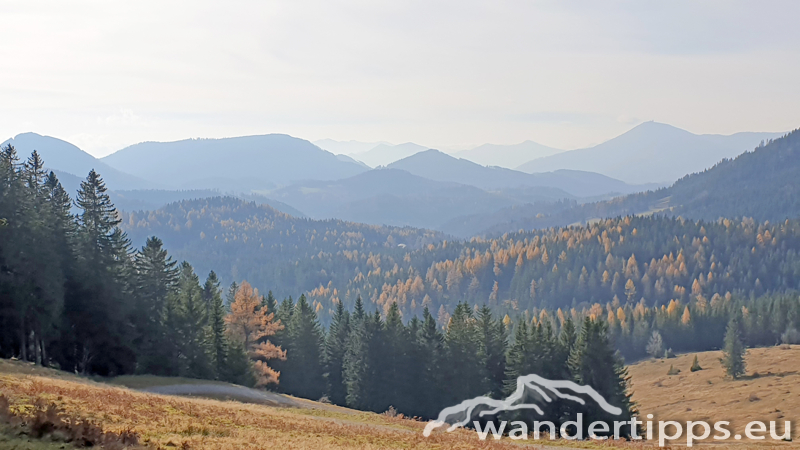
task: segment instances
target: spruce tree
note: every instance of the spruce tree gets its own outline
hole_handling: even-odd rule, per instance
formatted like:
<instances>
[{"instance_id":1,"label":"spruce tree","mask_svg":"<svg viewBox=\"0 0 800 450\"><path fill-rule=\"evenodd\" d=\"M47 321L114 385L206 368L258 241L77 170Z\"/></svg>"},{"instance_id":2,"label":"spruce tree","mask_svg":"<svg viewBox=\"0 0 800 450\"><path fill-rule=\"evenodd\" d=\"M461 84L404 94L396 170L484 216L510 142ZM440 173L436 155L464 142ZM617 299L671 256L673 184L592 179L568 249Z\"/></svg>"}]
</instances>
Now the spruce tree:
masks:
<instances>
[{"instance_id":1,"label":"spruce tree","mask_svg":"<svg viewBox=\"0 0 800 450\"><path fill-rule=\"evenodd\" d=\"M471 308L465 303L459 303L456 307L450 320L445 333L446 365L442 368L444 380L443 385L445 396L451 404L456 404L473 397L483 394L483 376L485 369L485 365L476 349L480 348L479 333L476 321Z\"/></svg>"},{"instance_id":2,"label":"spruce tree","mask_svg":"<svg viewBox=\"0 0 800 450\"><path fill-rule=\"evenodd\" d=\"M178 291L181 319L180 335L182 339L180 345L181 353L185 359L185 371L184 375L196 378L209 378L214 376L212 361L212 345L208 322L206 303L204 302L198 277L189 263L185 261L181 263L178 284Z\"/></svg>"},{"instance_id":3,"label":"spruce tree","mask_svg":"<svg viewBox=\"0 0 800 450\"><path fill-rule=\"evenodd\" d=\"M744 360L746 349L740 337L740 327L738 319L735 317L729 321L724 340L723 355L721 362L727 375L733 379L736 379L746 373L746 365Z\"/></svg>"},{"instance_id":4,"label":"spruce tree","mask_svg":"<svg viewBox=\"0 0 800 450\"><path fill-rule=\"evenodd\" d=\"M502 397L505 374L505 355L507 344L505 328L502 322L494 319L491 310L486 304L478 312L477 323L480 345L479 349L480 357L484 364L483 379L483 391L494 398Z\"/></svg>"},{"instance_id":5,"label":"spruce tree","mask_svg":"<svg viewBox=\"0 0 800 450\"><path fill-rule=\"evenodd\" d=\"M588 403L580 408L584 415L584 427L595 421L603 421L609 424L610 429L613 430L613 421L627 421L637 412L631 399L630 386L630 378L622 361L613 348L609 340L605 322L591 319L587 316L582 325L579 335L569 359L569 363L574 381L579 384L591 386L609 403L622 409L622 414L617 416L609 414L593 403ZM587 429L583 429L584 435L588 435ZM623 430L627 435L628 430Z\"/></svg>"},{"instance_id":6,"label":"spruce tree","mask_svg":"<svg viewBox=\"0 0 800 450\"><path fill-rule=\"evenodd\" d=\"M295 307L290 320L288 339L286 346L286 361L283 367L280 387L282 391L295 396L317 400L325 394L325 388L321 356L322 344L322 335L315 311L307 302L305 295L301 295Z\"/></svg>"},{"instance_id":7,"label":"spruce tree","mask_svg":"<svg viewBox=\"0 0 800 450\"><path fill-rule=\"evenodd\" d=\"M375 399L376 403L375 409L379 411L386 411L390 406L401 411L407 411L410 407L409 400L412 384L409 374L409 353L411 349L410 338L407 330L403 323L398 305L394 301L389 309L381 331L380 346L377 355L377 362L376 367L381 369L376 377L381 380L383 387L378 393L381 398Z\"/></svg>"},{"instance_id":8,"label":"spruce tree","mask_svg":"<svg viewBox=\"0 0 800 450\"><path fill-rule=\"evenodd\" d=\"M138 364L137 371L141 373L162 374L167 375L175 372L169 368L170 356L165 350L169 348L165 326L165 315L168 296L177 288L178 274L176 264L163 247L162 240L152 236L135 256L134 266L136 273L135 287L136 291L136 309L134 317L137 332L134 341L138 354Z\"/></svg>"},{"instance_id":9,"label":"spruce tree","mask_svg":"<svg viewBox=\"0 0 800 450\"><path fill-rule=\"evenodd\" d=\"M347 342L347 346L344 359L344 381L347 389L346 402L347 406L356 409L366 409L368 401L366 390L367 374L370 369L368 358L368 345L371 338L368 331L368 318L364 310L362 301L359 295L356 301L351 320L350 332Z\"/></svg>"},{"instance_id":10,"label":"spruce tree","mask_svg":"<svg viewBox=\"0 0 800 450\"><path fill-rule=\"evenodd\" d=\"M224 319L225 317L225 311L223 301L221 295L220 283L215 272L212 270L209 274L203 286L202 294L204 300L208 306L209 313L208 320L211 342L211 351L216 378L221 379L231 378L229 373L228 358L229 346Z\"/></svg>"},{"instance_id":11,"label":"spruce tree","mask_svg":"<svg viewBox=\"0 0 800 450\"><path fill-rule=\"evenodd\" d=\"M435 319L426 305L423 311L421 326L416 338L419 349L419 363L418 368L419 380L413 395L415 408L414 413L425 418L434 418L445 405L442 400L443 361L445 356L444 347L444 338Z\"/></svg>"},{"instance_id":12,"label":"spruce tree","mask_svg":"<svg viewBox=\"0 0 800 450\"><path fill-rule=\"evenodd\" d=\"M327 383L329 400L333 403L339 405L346 405L347 389L344 378L344 361L348 337L350 333L350 316L343 304L340 300L337 304L335 312L325 340L325 375Z\"/></svg>"},{"instance_id":13,"label":"spruce tree","mask_svg":"<svg viewBox=\"0 0 800 450\"><path fill-rule=\"evenodd\" d=\"M90 372L107 375L129 372L135 368L135 354L131 340L130 301L133 262L131 256L130 245L125 235L118 227L120 220L101 177L93 169L82 183L75 202L80 211L78 216L77 249L79 273L81 288L65 299L65 309L69 340L65 364L83 373Z\"/></svg>"}]
</instances>

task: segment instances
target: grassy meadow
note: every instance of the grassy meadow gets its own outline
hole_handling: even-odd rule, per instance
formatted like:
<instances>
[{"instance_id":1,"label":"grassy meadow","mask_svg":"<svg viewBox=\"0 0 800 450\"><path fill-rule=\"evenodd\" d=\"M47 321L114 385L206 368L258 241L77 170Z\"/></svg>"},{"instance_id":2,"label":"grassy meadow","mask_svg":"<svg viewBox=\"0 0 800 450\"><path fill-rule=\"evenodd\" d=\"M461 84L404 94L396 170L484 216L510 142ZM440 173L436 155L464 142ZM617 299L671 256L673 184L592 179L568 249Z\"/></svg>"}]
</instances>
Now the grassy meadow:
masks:
<instances>
[{"instance_id":1,"label":"grassy meadow","mask_svg":"<svg viewBox=\"0 0 800 450\"><path fill-rule=\"evenodd\" d=\"M453 433L438 432L429 438L421 436L424 423L384 414L368 413L296 399L301 407L281 407L190 397L155 395L128 389L163 385L200 383L196 380L150 377L122 377L112 380L92 380L53 370L34 367L16 361L0 360L0 395L6 398L12 410L21 413L33 413L36 402L57 405L65 414L97 422L106 433L136 433L138 444L129 448L192 449L318 449L337 448L366 449L496 449L540 448L546 446L592 448L622 447L629 448L654 448L654 443L615 443L551 441L480 441L473 432L461 430ZM630 366L635 399L642 416L649 413L666 420L730 420L737 430L748 420L794 420L800 409L800 346L748 349L748 376L736 381L724 379L717 352L698 353L701 371L689 372L694 353L665 360L644 361ZM49 438L33 440L3 425L0 429L0 449L43 450L74 447ZM796 448L794 443L764 443L728 442L713 444L716 448ZM670 364L681 371L676 375L667 375Z\"/></svg>"}]
</instances>

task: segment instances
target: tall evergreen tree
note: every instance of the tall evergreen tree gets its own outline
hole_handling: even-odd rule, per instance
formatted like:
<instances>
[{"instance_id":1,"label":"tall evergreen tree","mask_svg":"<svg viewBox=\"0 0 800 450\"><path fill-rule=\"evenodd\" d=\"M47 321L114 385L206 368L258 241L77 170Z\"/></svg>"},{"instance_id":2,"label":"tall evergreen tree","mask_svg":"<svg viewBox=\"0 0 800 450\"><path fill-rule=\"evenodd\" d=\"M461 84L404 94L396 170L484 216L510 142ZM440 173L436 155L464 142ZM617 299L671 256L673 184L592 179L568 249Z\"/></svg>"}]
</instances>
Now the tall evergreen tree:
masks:
<instances>
[{"instance_id":1,"label":"tall evergreen tree","mask_svg":"<svg viewBox=\"0 0 800 450\"><path fill-rule=\"evenodd\" d=\"M607 402L622 409L622 415L616 416L610 415L595 404L589 403L580 408L584 414L583 422L585 427L595 421L603 421L609 424L613 435L613 421L627 421L637 412L631 399L630 386L630 379L621 359L615 352L609 341L605 322L591 319L587 317L582 324L580 333L570 356L569 363L575 383L593 387ZM588 436L588 431L584 428L583 433ZM623 430L626 437L629 430Z\"/></svg>"},{"instance_id":2,"label":"tall evergreen tree","mask_svg":"<svg viewBox=\"0 0 800 450\"><path fill-rule=\"evenodd\" d=\"M212 270L209 274L203 286L202 296L208 307L209 314L208 321L210 332L212 356L215 374L218 379L226 379L231 377L225 373L228 371L228 359L229 345L226 333L226 329L224 320L225 316L225 311L223 301L221 295L220 283L215 272Z\"/></svg>"},{"instance_id":3,"label":"tall evergreen tree","mask_svg":"<svg viewBox=\"0 0 800 450\"><path fill-rule=\"evenodd\" d=\"M126 236L118 227L120 220L101 177L93 169L82 183L77 195L76 204L81 211L78 217L77 251L81 282L81 287L65 299L65 307L69 350L66 354L66 367L75 367L80 372L91 372L108 375L133 371L135 361L135 353L132 347L131 336L129 299L132 261L129 243Z\"/></svg>"},{"instance_id":4,"label":"tall evergreen tree","mask_svg":"<svg viewBox=\"0 0 800 450\"><path fill-rule=\"evenodd\" d=\"M162 374L167 375L172 374L168 349L170 345L167 341L165 322L166 305L170 294L177 288L178 270L175 263L163 247L162 240L152 236L135 256L134 264L136 272L135 288L136 292L136 310L134 315L137 334L134 340L139 355L137 371L143 373Z\"/></svg>"},{"instance_id":5,"label":"tall evergreen tree","mask_svg":"<svg viewBox=\"0 0 800 450\"><path fill-rule=\"evenodd\" d=\"M485 365L476 349L480 349L479 334L477 324L471 308L465 303L459 303L456 307L446 329L445 337L446 363L442 368L443 376L443 387L449 403L456 404L467 399L483 394L483 384Z\"/></svg>"},{"instance_id":6,"label":"tall evergreen tree","mask_svg":"<svg viewBox=\"0 0 800 450\"><path fill-rule=\"evenodd\" d=\"M341 301L337 303L335 312L325 340L325 350L324 354L325 370L325 375L327 382L329 400L333 403L339 405L346 405L347 389L344 378L344 362L348 337L350 333L350 316L348 312Z\"/></svg>"},{"instance_id":7,"label":"tall evergreen tree","mask_svg":"<svg viewBox=\"0 0 800 450\"><path fill-rule=\"evenodd\" d=\"M726 331L724 340L723 355L721 361L727 375L733 379L736 379L746 373L746 366L744 358L746 352L746 348L742 342L740 335L740 325L738 319L735 317L729 321Z\"/></svg>"},{"instance_id":8,"label":"tall evergreen tree","mask_svg":"<svg viewBox=\"0 0 800 450\"><path fill-rule=\"evenodd\" d=\"M433 418L445 405L442 401L442 390L443 374L442 365L445 356L444 345L444 338L435 319L427 306L423 310L421 325L416 337L419 354L416 367L419 374L419 380L412 394L414 408L413 413L426 418Z\"/></svg>"},{"instance_id":9,"label":"tall evergreen tree","mask_svg":"<svg viewBox=\"0 0 800 450\"><path fill-rule=\"evenodd\" d=\"M390 306L383 324L379 346L376 353L377 362L376 367L380 369L376 375L383 387L378 393L379 397L376 401L375 409L379 411L385 411L391 406L402 411L408 411L410 407L409 400L413 384L409 374L410 370L409 363L409 353L411 349L410 337L407 330L402 321L399 308L396 302Z\"/></svg>"},{"instance_id":10,"label":"tall evergreen tree","mask_svg":"<svg viewBox=\"0 0 800 450\"><path fill-rule=\"evenodd\" d=\"M325 387L321 357L322 343L322 335L315 311L308 303L305 296L301 295L294 309L290 322L286 355L286 361L282 370L283 377L280 387L282 391L295 396L317 400L325 394Z\"/></svg>"},{"instance_id":11,"label":"tall evergreen tree","mask_svg":"<svg viewBox=\"0 0 800 450\"><path fill-rule=\"evenodd\" d=\"M351 324L344 361L344 379L347 389L346 402L347 406L357 409L366 409L368 401L366 390L367 374L369 369L368 352L368 346L370 338L367 321L368 317L364 310L362 300L358 296L351 319Z\"/></svg>"},{"instance_id":12,"label":"tall evergreen tree","mask_svg":"<svg viewBox=\"0 0 800 450\"><path fill-rule=\"evenodd\" d=\"M480 359L484 362L483 385L483 391L494 398L500 398L503 393L503 384L505 376L505 354L507 343L505 328L501 321L495 320L489 307L485 304L478 312L477 323L480 345L479 349Z\"/></svg>"},{"instance_id":13,"label":"tall evergreen tree","mask_svg":"<svg viewBox=\"0 0 800 450\"><path fill-rule=\"evenodd\" d=\"M198 378L209 378L214 376L213 366L211 358L212 352L212 341L208 324L207 307L202 295L202 291L198 277L189 263L185 261L181 263L178 284L178 293L180 312L182 316L180 333L181 337L181 353L185 361L185 371L183 375Z\"/></svg>"}]
</instances>

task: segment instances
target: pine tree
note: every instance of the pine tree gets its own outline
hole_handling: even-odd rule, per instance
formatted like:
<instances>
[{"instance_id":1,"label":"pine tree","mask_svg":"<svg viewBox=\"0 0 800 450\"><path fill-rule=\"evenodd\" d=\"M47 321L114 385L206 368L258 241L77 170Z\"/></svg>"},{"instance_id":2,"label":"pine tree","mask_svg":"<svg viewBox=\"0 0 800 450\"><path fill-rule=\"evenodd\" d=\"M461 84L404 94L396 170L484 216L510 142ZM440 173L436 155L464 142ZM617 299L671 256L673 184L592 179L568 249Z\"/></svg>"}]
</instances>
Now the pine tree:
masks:
<instances>
[{"instance_id":1,"label":"pine tree","mask_svg":"<svg viewBox=\"0 0 800 450\"><path fill-rule=\"evenodd\" d=\"M480 346L478 329L471 308L465 303L459 303L456 307L450 320L445 333L446 365L443 369L445 396L451 404L456 404L462 401L482 394L482 381L485 366L476 351Z\"/></svg>"},{"instance_id":2,"label":"pine tree","mask_svg":"<svg viewBox=\"0 0 800 450\"><path fill-rule=\"evenodd\" d=\"M344 378L344 362L348 337L350 333L350 316L343 304L340 300L337 304L335 312L325 340L325 374L327 382L329 400L333 403L339 405L346 405L347 389Z\"/></svg>"},{"instance_id":3,"label":"pine tree","mask_svg":"<svg viewBox=\"0 0 800 450\"><path fill-rule=\"evenodd\" d=\"M134 265L136 273L136 279L135 284L137 305L134 317L137 333L134 343L139 354L137 372L168 375L176 373L170 367L170 356L166 351L169 347L167 340L165 326L165 310L169 295L177 288L178 272L176 264L163 247L162 240L152 236L135 256Z\"/></svg>"},{"instance_id":4,"label":"pine tree","mask_svg":"<svg viewBox=\"0 0 800 450\"><path fill-rule=\"evenodd\" d=\"M746 373L746 366L744 358L746 353L746 349L740 337L740 327L738 319L735 317L729 321L724 340L723 355L721 362L728 376L735 379Z\"/></svg>"},{"instance_id":5,"label":"pine tree","mask_svg":"<svg viewBox=\"0 0 800 450\"><path fill-rule=\"evenodd\" d=\"M376 367L380 368L380 372L377 374L384 388L379 391L380 398L375 399L376 403L375 409L379 411L385 411L391 406L401 411L407 411L410 407L409 400L412 384L408 376L409 368L409 353L411 349L410 338L407 330L402 321L398 305L395 301L389 308L381 334L381 340Z\"/></svg>"},{"instance_id":6,"label":"pine tree","mask_svg":"<svg viewBox=\"0 0 800 450\"><path fill-rule=\"evenodd\" d=\"M129 243L126 236L118 227L120 220L101 177L92 169L77 194L76 204L81 211L78 217L77 249L80 287L65 299L66 325L68 329L64 364L83 373L91 372L107 375L130 372L134 369L135 357L130 334L130 300L133 263Z\"/></svg>"},{"instance_id":7,"label":"pine tree","mask_svg":"<svg viewBox=\"0 0 800 450\"><path fill-rule=\"evenodd\" d=\"M575 382L593 387L607 402L622 409L622 415L618 416L611 415L594 404L588 404L581 408L585 412L584 419L584 424L596 421L605 421L613 430L613 420L628 420L637 412L631 399L630 386L630 378L623 363L612 347L609 341L605 322L593 320L587 317L583 322L578 339L570 356L569 363ZM584 435L588 435L587 430L583 430Z\"/></svg>"},{"instance_id":8,"label":"pine tree","mask_svg":"<svg viewBox=\"0 0 800 450\"><path fill-rule=\"evenodd\" d=\"M507 352L507 357L505 367L505 371L504 390L506 395L513 393L517 388L517 381L518 377L532 373L533 365L531 360L532 352L532 346L531 337L525 320L520 320L514 329L514 333L513 340Z\"/></svg>"},{"instance_id":9,"label":"pine tree","mask_svg":"<svg viewBox=\"0 0 800 450\"><path fill-rule=\"evenodd\" d=\"M423 319L416 338L419 350L418 365L419 381L413 395L415 401L411 403L417 408L413 411L421 417L432 418L444 407L441 400L443 373L442 364L445 356L444 347L444 338L437 323L427 306L423 309Z\"/></svg>"},{"instance_id":10,"label":"pine tree","mask_svg":"<svg viewBox=\"0 0 800 450\"><path fill-rule=\"evenodd\" d=\"M351 324L344 361L344 379L347 390L346 401L347 406L356 409L366 409L369 400L366 391L367 374L370 369L368 358L368 343L371 338L367 323L368 318L364 310L362 300L358 296L351 319Z\"/></svg>"},{"instance_id":11,"label":"pine tree","mask_svg":"<svg viewBox=\"0 0 800 450\"><path fill-rule=\"evenodd\" d=\"M325 394L325 387L321 357L322 343L322 335L315 311L307 302L305 295L301 295L295 307L290 320L288 340L286 347L286 362L283 367L282 374L282 382L280 386L282 391L295 396L317 400Z\"/></svg>"},{"instance_id":12,"label":"pine tree","mask_svg":"<svg viewBox=\"0 0 800 450\"><path fill-rule=\"evenodd\" d=\"M485 304L478 312L477 323L480 345L479 349L480 357L484 364L483 379L483 391L490 394L493 398L501 398L503 391L505 372L505 355L507 344L504 324L500 320L495 320L489 307Z\"/></svg>"},{"instance_id":13,"label":"pine tree","mask_svg":"<svg viewBox=\"0 0 800 450\"><path fill-rule=\"evenodd\" d=\"M199 378L212 378L214 374L211 357L212 353L211 340L208 324L207 308L202 296L202 290L198 277L189 263L184 261L181 265L180 269L177 294L181 317L180 330L181 339L180 346L180 351L184 359L184 376Z\"/></svg>"},{"instance_id":14,"label":"pine tree","mask_svg":"<svg viewBox=\"0 0 800 450\"><path fill-rule=\"evenodd\" d=\"M221 294L220 283L215 272L212 270L209 274L203 286L202 294L204 300L208 306L209 313L208 322L210 330L211 346L211 352L216 378L222 379L235 378L229 373L228 358L229 346L228 339L226 335L225 316L225 310Z\"/></svg>"},{"instance_id":15,"label":"pine tree","mask_svg":"<svg viewBox=\"0 0 800 450\"><path fill-rule=\"evenodd\" d=\"M664 350L662 337L659 331L654 330L648 342L646 350L648 354L655 358L663 356Z\"/></svg>"}]
</instances>

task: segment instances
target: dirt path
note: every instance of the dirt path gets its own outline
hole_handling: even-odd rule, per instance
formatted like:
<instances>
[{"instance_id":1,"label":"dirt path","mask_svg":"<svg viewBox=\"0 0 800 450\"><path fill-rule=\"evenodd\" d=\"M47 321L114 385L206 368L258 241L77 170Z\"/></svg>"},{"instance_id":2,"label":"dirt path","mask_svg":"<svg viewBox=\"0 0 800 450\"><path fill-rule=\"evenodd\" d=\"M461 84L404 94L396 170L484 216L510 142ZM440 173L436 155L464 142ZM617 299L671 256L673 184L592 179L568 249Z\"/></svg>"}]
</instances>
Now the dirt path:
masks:
<instances>
[{"instance_id":1,"label":"dirt path","mask_svg":"<svg viewBox=\"0 0 800 450\"><path fill-rule=\"evenodd\" d=\"M192 396L223 400L233 400L248 403L262 404L271 406L294 407L308 409L319 409L348 414L353 414L353 411L335 406L307 400L294 398L281 394L238 386L219 384L174 384L176 385L156 386L138 389L143 392L166 395Z\"/></svg>"}]
</instances>

